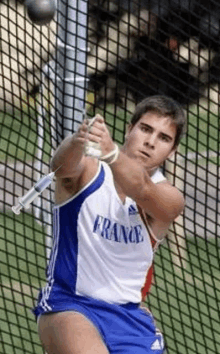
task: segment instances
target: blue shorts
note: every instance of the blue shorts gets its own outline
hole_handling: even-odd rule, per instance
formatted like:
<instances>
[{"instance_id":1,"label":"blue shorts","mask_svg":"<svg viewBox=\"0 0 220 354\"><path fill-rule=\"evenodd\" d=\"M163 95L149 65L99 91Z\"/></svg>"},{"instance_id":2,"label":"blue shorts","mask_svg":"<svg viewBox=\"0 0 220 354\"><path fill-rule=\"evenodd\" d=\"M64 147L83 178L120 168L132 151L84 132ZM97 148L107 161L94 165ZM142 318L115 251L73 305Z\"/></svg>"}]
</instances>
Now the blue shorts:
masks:
<instances>
[{"instance_id":1,"label":"blue shorts","mask_svg":"<svg viewBox=\"0 0 220 354\"><path fill-rule=\"evenodd\" d=\"M39 315L53 312L74 311L82 314L92 322L100 334L110 354L162 354L164 351L164 347L162 334L156 329L153 317L147 310L140 308L140 304L130 303L123 305L109 304L103 301L75 295L67 291L56 286L47 300L47 304L41 303L42 297L42 291L40 294L38 304L33 311L37 318Z\"/></svg>"}]
</instances>

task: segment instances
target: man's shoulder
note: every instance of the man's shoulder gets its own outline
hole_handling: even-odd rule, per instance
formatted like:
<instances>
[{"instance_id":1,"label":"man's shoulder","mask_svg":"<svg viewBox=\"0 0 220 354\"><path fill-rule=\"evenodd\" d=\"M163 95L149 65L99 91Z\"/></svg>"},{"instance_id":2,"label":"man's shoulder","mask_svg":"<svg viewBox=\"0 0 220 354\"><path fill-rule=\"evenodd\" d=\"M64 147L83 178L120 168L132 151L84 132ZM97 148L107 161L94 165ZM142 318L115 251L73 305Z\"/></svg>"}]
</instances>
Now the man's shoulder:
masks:
<instances>
[{"instance_id":1,"label":"man's shoulder","mask_svg":"<svg viewBox=\"0 0 220 354\"><path fill-rule=\"evenodd\" d=\"M72 176L58 177L56 178L55 195L55 200L56 204L59 204L64 202L72 197L87 185L94 177L98 171L98 164L94 159L88 158L88 160L80 174L75 174Z\"/></svg>"}]
</instances>

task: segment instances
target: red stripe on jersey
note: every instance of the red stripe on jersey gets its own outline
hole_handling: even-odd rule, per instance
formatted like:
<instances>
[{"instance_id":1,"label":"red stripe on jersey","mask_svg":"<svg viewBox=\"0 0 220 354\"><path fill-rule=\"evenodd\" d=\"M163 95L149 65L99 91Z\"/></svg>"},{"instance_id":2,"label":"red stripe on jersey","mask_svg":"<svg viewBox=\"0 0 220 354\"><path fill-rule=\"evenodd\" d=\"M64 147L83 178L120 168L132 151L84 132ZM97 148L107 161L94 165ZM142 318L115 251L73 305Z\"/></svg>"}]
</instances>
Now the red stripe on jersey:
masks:
<instances>
[{"instance_id":1,"label":"red stripe on jersey","mask_svg":"<svg viewBox=\"0 0 220 354\"><path fill-rule=\"evenodd\" d=\"M151 286L153 282L154 274L154 269L153 262L147 273L144 285L141 290L142 297L142 301L145 301L147 295L149 294ZM154 237L153 237L149 226L147 220L146 216L143 210L139 207L138 208L139 212L142 219L147 229L151 242L153 251L155 251L155 250L157 246L157 242Z\"/></svg>"}]
</instances>

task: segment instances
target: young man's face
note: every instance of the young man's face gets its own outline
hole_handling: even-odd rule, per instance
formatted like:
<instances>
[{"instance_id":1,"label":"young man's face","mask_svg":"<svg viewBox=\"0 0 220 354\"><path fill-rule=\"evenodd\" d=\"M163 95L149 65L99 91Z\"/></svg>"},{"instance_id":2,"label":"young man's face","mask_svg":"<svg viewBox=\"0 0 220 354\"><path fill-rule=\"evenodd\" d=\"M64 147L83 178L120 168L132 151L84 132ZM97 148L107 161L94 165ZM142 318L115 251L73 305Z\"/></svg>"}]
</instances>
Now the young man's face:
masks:
<instances>
[{"instance_id":1,"label":"young man's face","mask_svg":"<svg viewBox=\"0 0 220 354\"><path fill-rule=\"evenodd\" d=\"M176 127L172 121L169 117L162 117L158 116L155 112L146 112L134 126L129 126L124 146L123 145L123 150L126 154L132 158L138 159L146 168L149 172L152 171L163 163L168 157L172 155L175 150L174 145L176 134Z\"/></svg>"}]
</instances>

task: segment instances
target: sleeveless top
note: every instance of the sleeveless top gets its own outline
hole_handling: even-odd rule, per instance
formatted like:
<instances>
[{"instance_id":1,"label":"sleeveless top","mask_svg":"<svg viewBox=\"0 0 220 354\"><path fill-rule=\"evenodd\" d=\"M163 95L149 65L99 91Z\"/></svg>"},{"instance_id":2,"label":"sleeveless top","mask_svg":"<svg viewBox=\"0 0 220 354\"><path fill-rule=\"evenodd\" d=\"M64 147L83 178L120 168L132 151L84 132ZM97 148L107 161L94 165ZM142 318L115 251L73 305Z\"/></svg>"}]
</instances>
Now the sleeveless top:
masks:
<instances>
[{"instance_id":1,"label":"sleeveless top","mask_svg":"<svg viewBox=\"0 0 220 354\"><path fill-rule=\"evenodd\" d=\"M153 256L153 250L151 238L136 204L131 198L127 197L124 203L120 199L115 188L111 168L105 163L100 161L98 170L94 178L81 190L63 204L55 205L53 209L53 245L50 260L47 271L47 292L48 298L53 286L57 284L76 295L83 296L105 301L110 303L123 304L130 302L141 303L141 290L145 284L146 276L152 264ZM153 183L158 183L166 179L160 171L156 170L152 178Z\"/></svg>"}]
</instances>

